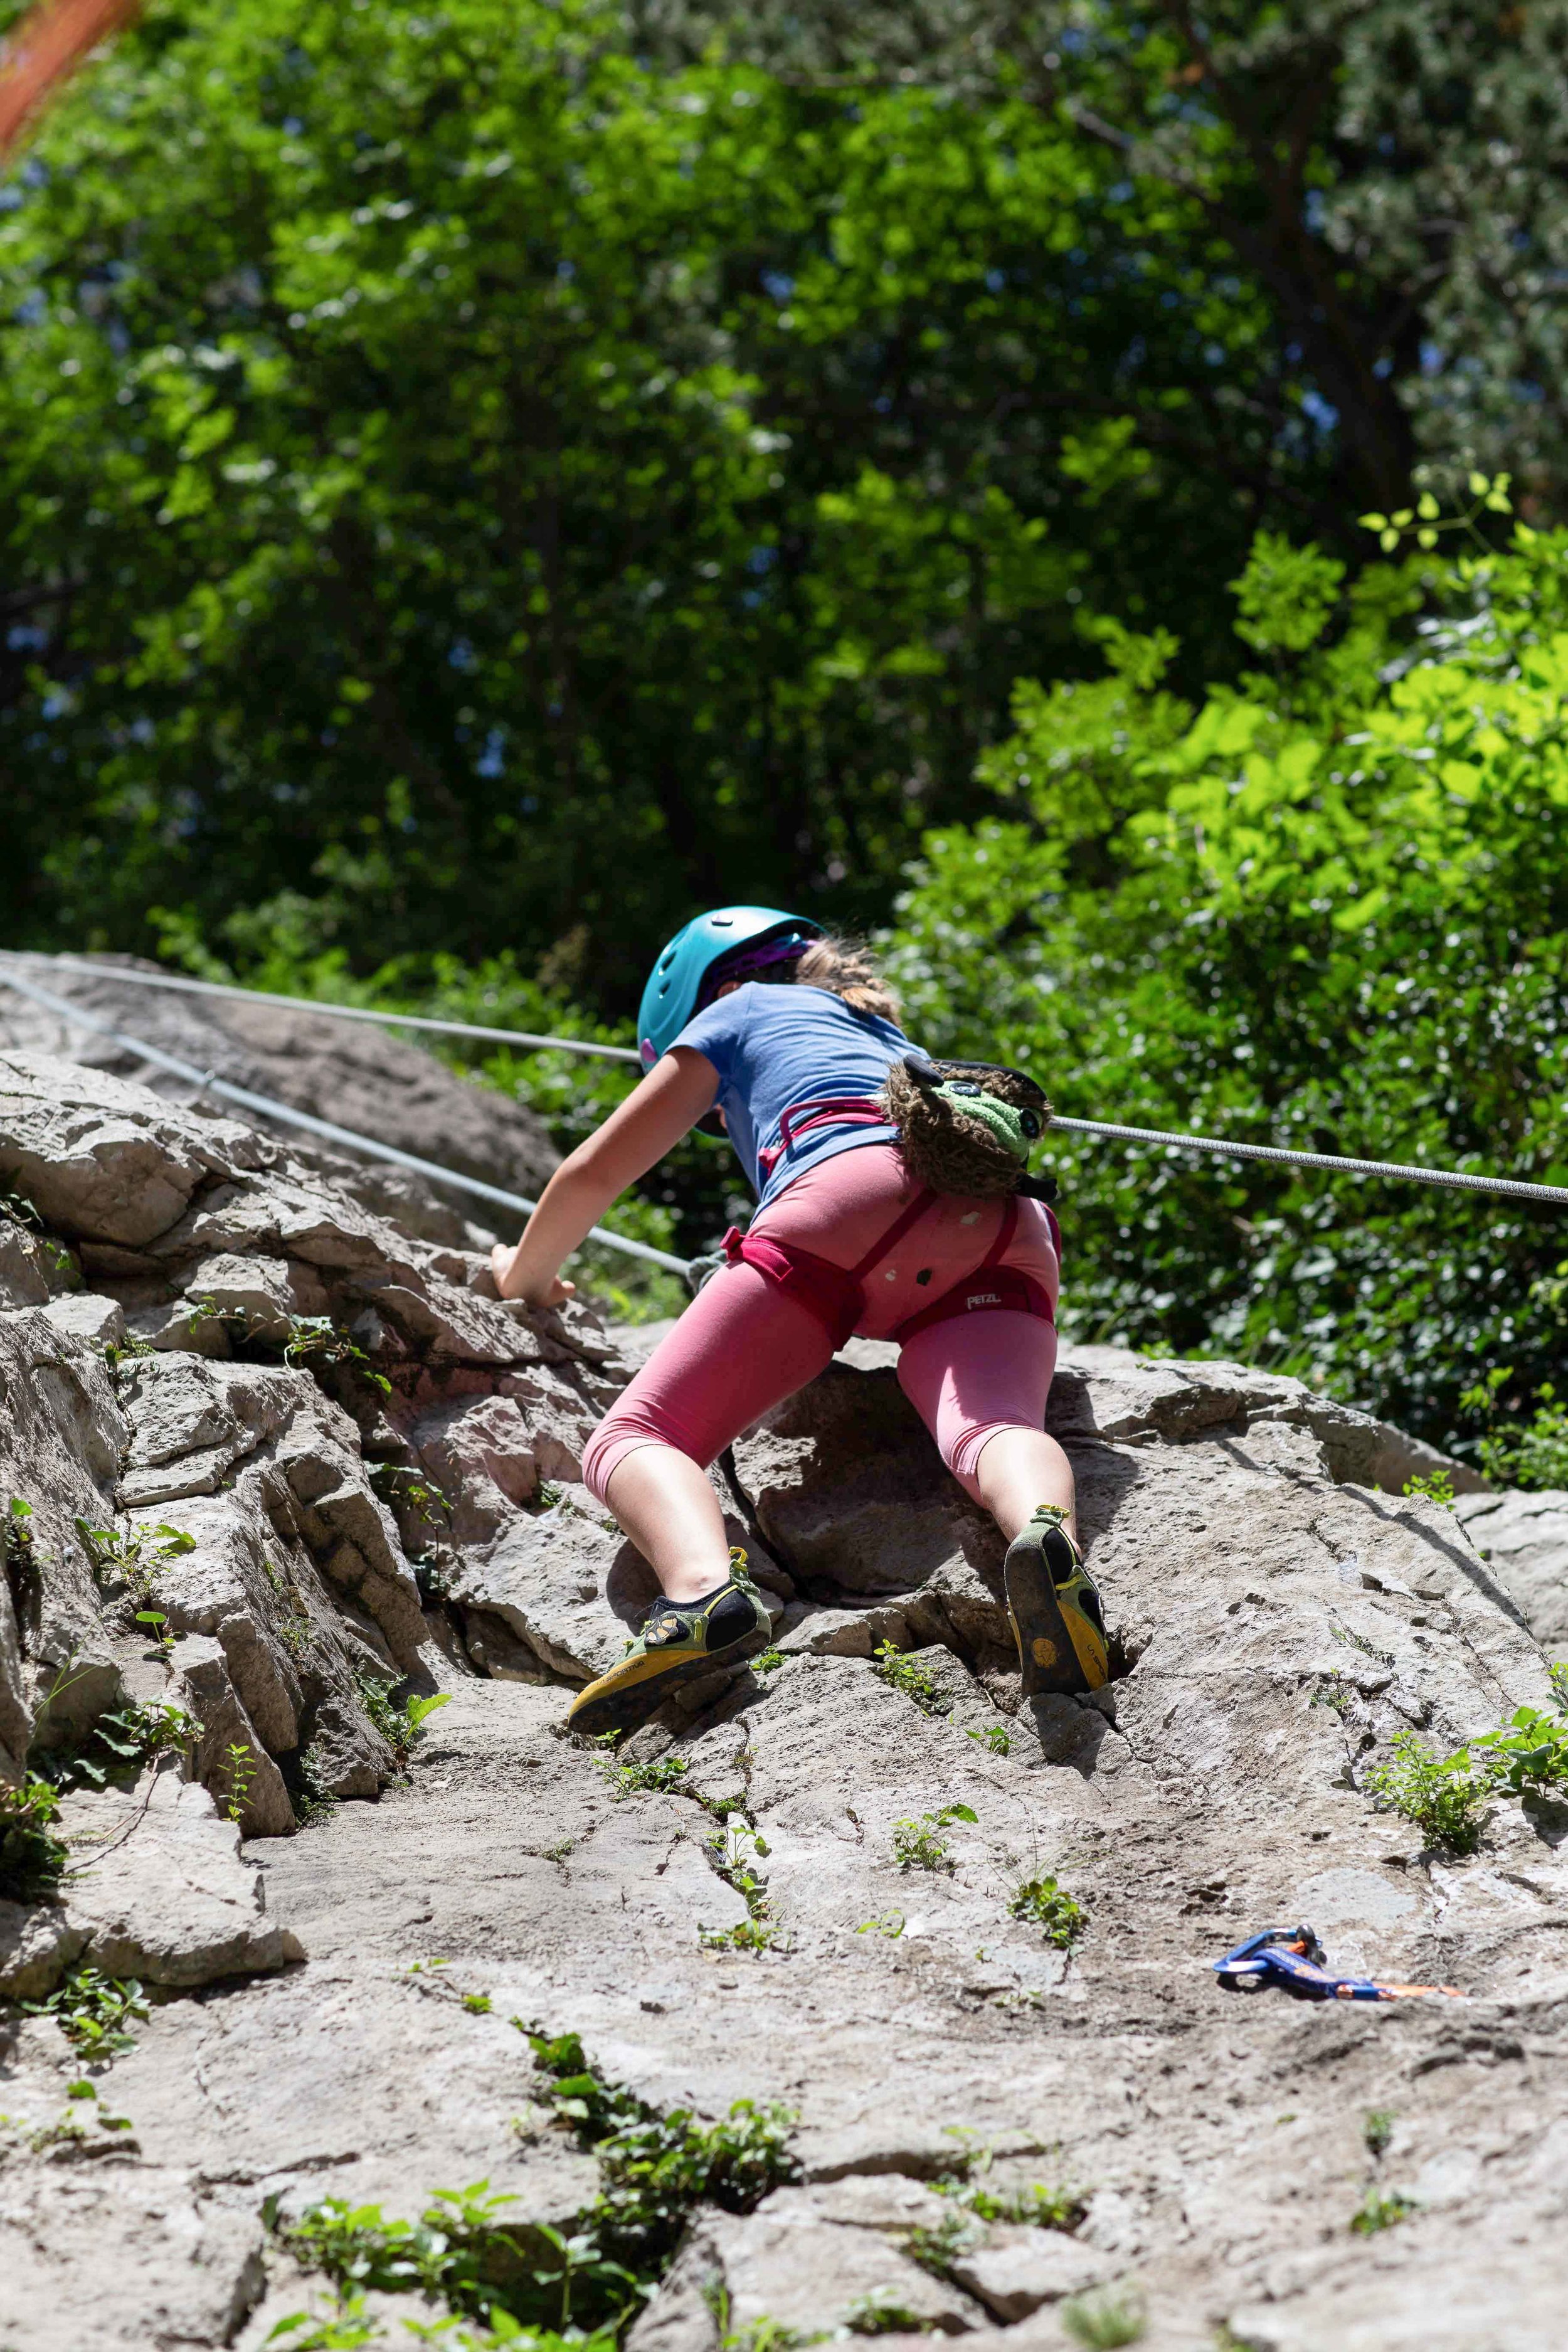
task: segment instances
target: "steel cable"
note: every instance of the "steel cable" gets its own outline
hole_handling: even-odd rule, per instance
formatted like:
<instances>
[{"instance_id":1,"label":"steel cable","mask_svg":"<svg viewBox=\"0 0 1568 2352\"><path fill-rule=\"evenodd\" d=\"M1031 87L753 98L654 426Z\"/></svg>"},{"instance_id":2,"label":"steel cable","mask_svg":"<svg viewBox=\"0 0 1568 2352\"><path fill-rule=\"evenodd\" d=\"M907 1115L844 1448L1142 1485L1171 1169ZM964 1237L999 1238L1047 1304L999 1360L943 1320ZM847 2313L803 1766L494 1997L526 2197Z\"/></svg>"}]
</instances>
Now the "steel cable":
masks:
<instances>
[{"instance_id":1,"label":"steel cable","mask_svg":"<svg viewBox=\"0 0 1568 2352\"><path fill-rule=\"evenodd\" d=\"M491 1202L531 1215L536 1202L301 1111L277 1099L225 1080L118 1028L103 1019L0 966L0 984L46 1007L68 1023L95 1033L211 1094L363 1154L376 1158ZM649 1245L595 1226L586 1237L670 1271L685 1275L689 1262Z\"/></svg>"},{"instance_id":2,"label":"steel cable","mask_svg":"<svg viewBox=\"0 0 1568 2352\"><path fill-rule=\"evenodd\" d=\"M1058 1129L1264 1162L1319 1169L1333 1173L1417 1182L1447 1189L1474 1191L1557 1204L1568 1203L1568 1189L1515 1180L1306 1151L1294 1149L1057 1116L1048 1124ZM637 1051L574 1038L544 1035L339 1004L57 957L49 960L54 966L92 977L289 1007L331 1016L415 1027L447 1034L637 1062ZM617 1246L683 1271L686 1262L600 1233ZM518 1196L500 1193L447 1171L438 1171L446 1181L463 1184L507 1205L518 1205ZM392 1157L391 1149L356 1138L358 1147ZM429 1162L407 1162L431 1173ZM73 1006L73 1018L85 1017Z\"/></svg>"}]
</instances>

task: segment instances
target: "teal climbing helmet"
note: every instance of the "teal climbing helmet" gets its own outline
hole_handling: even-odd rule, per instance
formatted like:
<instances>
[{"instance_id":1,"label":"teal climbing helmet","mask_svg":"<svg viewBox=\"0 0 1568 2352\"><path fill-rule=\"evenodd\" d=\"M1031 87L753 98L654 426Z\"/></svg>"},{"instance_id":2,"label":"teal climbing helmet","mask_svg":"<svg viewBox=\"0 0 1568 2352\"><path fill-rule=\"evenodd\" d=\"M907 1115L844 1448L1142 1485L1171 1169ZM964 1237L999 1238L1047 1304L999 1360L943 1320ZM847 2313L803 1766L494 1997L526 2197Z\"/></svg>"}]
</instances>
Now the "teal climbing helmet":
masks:
<instances>
[{"instance_id":1,"label":"teal climbing helmet","mask_svg":"<svg viewBox=\"0 0 1568 2352\"><path fill-rule=\"evenodd\" d=\"M704 982L715 965L744 950L784 949L798 940L800 952L821 933L821 926L777 908L733 905L694 917L668 942L658 957L642 996L638 1017L639 1055L645 1072L651 1068L701 1005Z\"/></svg>"}]
</instances>

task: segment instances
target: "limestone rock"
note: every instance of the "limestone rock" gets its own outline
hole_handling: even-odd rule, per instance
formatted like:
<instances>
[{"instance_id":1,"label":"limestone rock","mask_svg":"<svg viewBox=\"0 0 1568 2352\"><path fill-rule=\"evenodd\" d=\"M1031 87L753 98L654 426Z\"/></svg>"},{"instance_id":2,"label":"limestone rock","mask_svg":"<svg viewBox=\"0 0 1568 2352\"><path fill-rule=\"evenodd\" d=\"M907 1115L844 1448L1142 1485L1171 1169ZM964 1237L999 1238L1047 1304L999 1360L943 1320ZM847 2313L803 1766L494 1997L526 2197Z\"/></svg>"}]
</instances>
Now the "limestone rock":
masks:
<instances>
[{"instance_id":1,"label":"limestone rock","mask_svg":"<svg viewBox=\"0 0 1568 2352\"><path fill-rule=\"evenodd\" d=\"M1058 2231L1041 2228L997 2225L985 2233L982 2244L955 2257L952 2272L956 2284L974 2296L996 2320L1009 2325L1026 2318L1040 2307L1099 2284L1118 2267L1115 2259Z\"/></svg>"},{"instance_id":2,"label":"limestone rock","mask_svg":"<svg viewBox=\"0 0 1568 2352\"><path fill-rule=\"evenodd\" d=\"M61 1821L72 1848L72 1873L65 1886L69 1923L85 1932L84 1956L108 1975L189 1988L228 1976L270 1970L304 1955L298 1935L266 1916L262 1874L240 1859L238 1828L221 1818L208 1790L165 1769L135 1790L68 1798Z\"/></svg>"},{"instance_id":3,"label":"limestone rock","mask_svg":"<svg viewBox=\"0 0 1568 2352\"><path fill-rule=\"evenodd\" d=\"M1052 1402L1112 1630L1115 1680L1091 1700L1021 1701L1000 1600L998 1538L941 1469L880 1349L860 1344L738 1445L733 1529L780 1602L777 1664L692 1689L613 1759L563 1735L572 1686L615 1654L653 1588L576 1479L586 1435L626 1368L593 1318L505 1309L472 1253L420 1239L280 1141L80 1067L12 1058L0 1071L0 1156L85 1284L0 1311L3 1482L36 1508L0 1588L0 1772L53 1740L56 1766L107 1705L181 1696L204 1724L195 1782L69 1801L70 1823L132 1829L58 1904L0 1909L0 1965L34 1991L79 1957L158 1979L163 1997L109 2079L133 2133L50 2136L80 2060L48 2017L0 2022L0 2111L17 2116L0 2164L0 2339L22 2347L259 2344L313 2293L258 2218L333 2194L414 2219L439 2188L487 2179L521 2222L577 2227L601 2176L560 2123L517 2023L580 2033L593 2065L657 2108L718 2121L741 2099L792 2110L795 2176L747 2214L704 2209L633 2335L633 2352L707 2352L756 2323L963 2332L985 2352L1047 2352L1068 2293L1144 2294L1152 2346L1205 2352L1218 2329L1279 2352L1534 2352L1558 2335L1568 1807L1495 1798L1466 1857L1373 1801L1371 1775L1406 1729L1444 1751L1550 1691L1526 1613L1548 1622L1503 1541L1546 1545L1552 1498L1472 1496L1457 1515L1397 1492L1424 1457L1374 1421L1247 1367L1069 1350ZM1306 1917L1345 1968L1464 1989L1468 2001L1308 2006L1220 1992L1209 1963L1257 1927ZM966 2221L952 2189L965 2172L1008 2201L1039 2182L1084 2216L1074 2233ZM158 1349L110 1366L57 1312L119 1308ZM395 1754L366 1716L440 1686L450 1703ZM877 1670L879 1643L919 1649L944 1712L928 1713ZM1409 2218L1367 2240L1348 2226L1367 2190L1409 2197ZM1082 1909L1058 1944L1023 1891L1054 1877ZM257 1757L237 1860L224 1760L237 1745ZM168 1619L170 1660L132 1624L139 1594Z\"/></svg>"},{"instance_id":4,"label":"limestone rock","mask_svg":"<svg viewBox=\"0 0 1568 2352\"><path fill-rule=\"evenodd\" d=\"M0 1994L14 2000L37 2000L47 1994L81 1954L88 1940L88 1930L58 1903L29 1904L0 1901Z\"/></svg>"},{"instance_id":5,"label":"limestone rock","mask_svg":"<svg viewBox=\"0 0 1568 2352\"><path fill-rule=\"evenodd\" d=\"M1568 1493L1551 1491L1506 1491L1460 1496L1455 1516L1511 1601L1519 1607L1536 1639L1552 1651L1568 1645Z\"/></svg>"},{"instance_id":6,"label":"limestone rock","mask_svg":"<svg viewBox=\"0 0 1568 2352\"><path fill-rule=\"evenodd\" d=\"M391 1028L274 1005L192 995L115 980L117 965L156 971L156 966L105 956L93 974L61 967L46 956L21 959L21 974L205 1071L420 1157L510 1190L533 1192L545 1181L559 1158L540 1118L520 1103L466 1083ZM86 1066L132 1078L181 1104L191 1099L192 1087L117 1045L5 991L0 993L0 1046L68 1055ZM381 1163L373 1163L384 1200L415 1205L427 1188ZM471 1195L451 1194L456 1208L476 1213Z\"/></svg>"}]
</instances>

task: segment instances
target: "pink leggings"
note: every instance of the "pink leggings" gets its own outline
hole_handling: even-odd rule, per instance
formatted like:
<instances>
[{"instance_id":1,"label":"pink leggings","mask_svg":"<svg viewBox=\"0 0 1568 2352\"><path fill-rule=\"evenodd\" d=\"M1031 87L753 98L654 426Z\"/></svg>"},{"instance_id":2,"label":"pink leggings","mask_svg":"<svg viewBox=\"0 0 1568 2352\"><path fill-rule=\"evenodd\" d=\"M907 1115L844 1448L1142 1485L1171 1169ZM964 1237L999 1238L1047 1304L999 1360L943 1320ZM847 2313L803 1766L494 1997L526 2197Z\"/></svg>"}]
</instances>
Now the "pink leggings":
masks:
<instances>
[{"instance_id":1,"label":"pink leggings","mask_svg":"<svg viewBox=\"0 0 1568 2352\"><path fill-rule=\"evenodd\" d=\"M832 1340L821 1319L744 1262L710 1280L593 1433L584 1457L583 1480L601 1501L618 1465L640 1446L673 1446L705 1468L746 1428L818 1374L832 1358ZM1041 1317L1001 1307L971 1312L927 1326L901 1349L899 1381L937 1443L943 1463L977 1501L975 1473L982 1449L1000 1430L1041 1430L1058 1348L1055 1327ZM801 1175L754 1221L753 1228L847 1268L858 1263L915 1194L896 1146L875 1143L848 1150ZM942 1196L867 1278L858 1336L883 1338L978 1265L999 1230L1004 1203ZM1041 1204L1025 1200L1005 1263L1033 1276L1055 1301L1060 1278L1047 1220Z\"/></svg>"}]
</instances>

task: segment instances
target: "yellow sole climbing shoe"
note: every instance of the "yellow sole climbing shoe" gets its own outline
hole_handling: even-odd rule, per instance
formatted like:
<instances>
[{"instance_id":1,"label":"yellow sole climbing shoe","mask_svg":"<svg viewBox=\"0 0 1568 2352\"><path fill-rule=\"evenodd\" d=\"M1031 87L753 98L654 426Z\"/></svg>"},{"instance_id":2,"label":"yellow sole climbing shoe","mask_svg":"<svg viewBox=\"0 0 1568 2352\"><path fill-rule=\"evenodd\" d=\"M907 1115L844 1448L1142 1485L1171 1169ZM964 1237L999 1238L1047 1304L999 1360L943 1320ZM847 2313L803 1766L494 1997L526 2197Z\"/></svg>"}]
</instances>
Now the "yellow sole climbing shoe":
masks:
<instances>
[{"instance_id":1,"label":"yellow sole climbing shoe","mask_svg":"<svg viewBox=\"0 0 1568 2352\"><path fill-rule=\"evenodd\" d=\"M768 1645L772 1623L763 1599L745 1573L745 1554L737 1552L731 1578L713 1592L691 1602L658 1601L622 1661L581 1692L569 1712L567 1728L574 1732L595 1735L634 1728L652 1716L674 1690L719 1668L739 1664Z\"/></svg>"},{"instance_id":2,"label":"yellow sole climbing shoe","mask_svg":"<svg viewBox=\"0 0 1568 2352\"><path fill-rule=\"evenodd\" d=\"M1101 1601L1057 1507L1041 1507L1007 1549L1004 1571L1005 1601L1020 1658L1024 1697L1049 1692L1079 1695L1102 1687L1110 1678Z\"/></svg>"}]
</instances>

